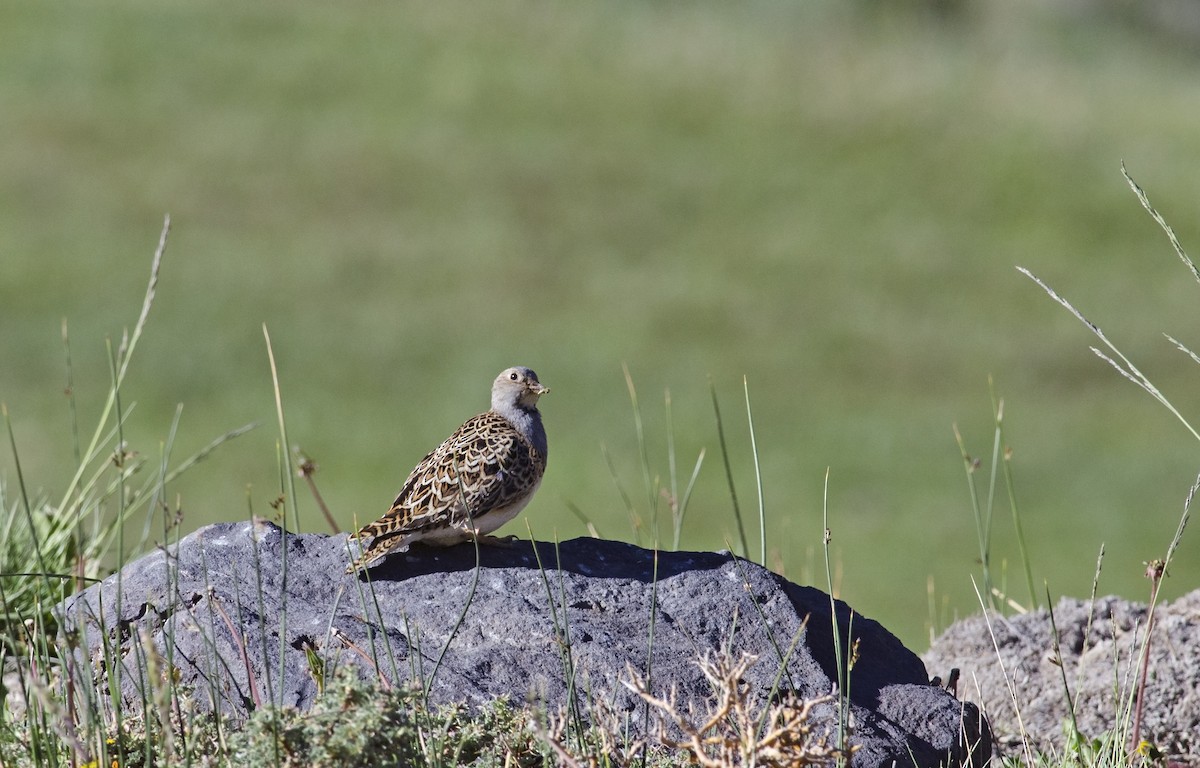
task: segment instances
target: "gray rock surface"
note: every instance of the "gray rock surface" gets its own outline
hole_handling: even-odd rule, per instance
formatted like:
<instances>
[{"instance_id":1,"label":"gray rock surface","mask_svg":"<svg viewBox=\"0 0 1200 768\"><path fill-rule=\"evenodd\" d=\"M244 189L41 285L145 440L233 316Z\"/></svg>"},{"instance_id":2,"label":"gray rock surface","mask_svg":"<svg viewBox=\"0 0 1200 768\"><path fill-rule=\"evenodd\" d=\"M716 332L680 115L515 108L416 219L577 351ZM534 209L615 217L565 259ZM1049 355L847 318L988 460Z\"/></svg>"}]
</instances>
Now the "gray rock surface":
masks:
<instances>
[{"instance_id":1,"label":"gray rock surface","mask_svg":"<svg viewBox=\"0 0 1200 768\"><path fill-rule=\"evenodd\" d=\"M725 553L658 553L617 542L581 538L559 544L519 542L508 548L483 547L478 570L472 544L437 550L418 546L370 571L371 582L342 574L349 557L346 536L287 535L271 524L216 524L189 535L176 547L148 555L59 606L63 629L81 628L92 659L99 658L102 635L123 648L123 693L128 701L141 702L138 639L146 635L178 669L181 681L199 691L220 691L219 707L237 716L262 701L306 709L318 694L307 654L323 657L327 676L335 666L352 665L394 683L432 679L431 699L479 705L503 694L520 703L531 695L555 709L567 700L566 649L583 699L609 694L641 729L642 707L622 684L628 666L645 671L653 606L652 689L657 693L674 687L681 702L705 703L711 691L694 661L705 652L724 647L759 657L743 679L757 701L764 702L778 676L784 689L812 698L833 692L836 680L830 598L816 589L794 585L760 567ZM976 710L929 683L923 663L883 627L837 603L841 633L849 625L859 653L850 680L856 768L900 765L981 764L990 753L990 737ZM833 705L818 712L833 721Z\"/></svg>"},{"instance_id":2,"label":"gray rock surface","mask_svg":"<svg viewBox=\"0 0 1200 768\"><path fill-rule=\"evenodd\" d=\"M1118 728L1128 735L1130 726L1118 720L1118 713L1131 713L1149 606L1105 596L1094 603L1064 598L1053 609L1063 667L1055 665L1050 614L1044 610L1008 618L991 617L996 646L983 616L957 622L932 644L924 659L932 673L944 675L954 667L962 669L958 695L982 707L994 731L999 752L1020 756L1022 724L1035 750L1063 749L1063 725L1069 715L1063 680L1064 669L1080 732L1092 740ZM1174 601L1158 605L1150 650L1148 680L1141 735L1170 757L1190 766L1200 764L1200 590ZM1005 669L1016 699L1015 705L1006 682Z\"/></svg>"}]
</instances>

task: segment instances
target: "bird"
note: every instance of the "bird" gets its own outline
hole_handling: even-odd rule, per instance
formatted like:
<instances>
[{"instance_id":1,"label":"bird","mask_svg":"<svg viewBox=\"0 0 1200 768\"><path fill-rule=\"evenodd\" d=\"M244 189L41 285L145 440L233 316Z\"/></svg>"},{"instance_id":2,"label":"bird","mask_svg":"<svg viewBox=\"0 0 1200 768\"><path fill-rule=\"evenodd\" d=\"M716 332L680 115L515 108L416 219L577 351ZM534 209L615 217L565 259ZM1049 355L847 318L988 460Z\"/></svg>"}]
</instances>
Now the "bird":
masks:
<instances>
[{"instance_id":1,"label":"bird","mask_svg":"<svg viewBox=\"0 0 1200 768\"><path fill-rule=\"evenodd\" d=\"M473 539L487 543L502 543L489 534L516 516L529 502L541 483L547 460L547 438L537 404L540 397L549 392L532 369L521 366L507 368L493 380L490 410L466 421L411 471L391 507L378 519L351 536L365 542L360 556L347 566L346 574L372 567L389 554L407 551L410 544L418 541L435 546L447 546Z\"/></svg>"}]
</instances>

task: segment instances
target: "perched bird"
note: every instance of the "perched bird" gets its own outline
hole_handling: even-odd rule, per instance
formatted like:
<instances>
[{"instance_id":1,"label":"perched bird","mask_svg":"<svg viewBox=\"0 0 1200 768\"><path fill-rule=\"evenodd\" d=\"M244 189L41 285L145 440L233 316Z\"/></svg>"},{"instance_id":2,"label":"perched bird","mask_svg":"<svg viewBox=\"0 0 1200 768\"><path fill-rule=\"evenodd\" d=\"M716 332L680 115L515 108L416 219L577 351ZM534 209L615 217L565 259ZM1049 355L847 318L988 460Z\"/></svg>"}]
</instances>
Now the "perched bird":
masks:
<instances>
[{"instance_id":1,"label":"perched bird","mask_svg":"<svg viewBox=\"0 0 1200 768\"><path fill-rule=\"evenodd\" d=\"M345 569L348 574L370 566L392 552L405 552L411 543L419 541L436 546L447 546L477 537L484 540L495 540L485 536L513 518L527 505L540 484L546 466L547 440L537 403L540 396L550 391L540 383L535 372L524 367L510 367L499 374L492 384L491 410L468 420L412 470L390 509L380 518L353 535L365 542L360 556Z\"/></svg>"}]
</instances>

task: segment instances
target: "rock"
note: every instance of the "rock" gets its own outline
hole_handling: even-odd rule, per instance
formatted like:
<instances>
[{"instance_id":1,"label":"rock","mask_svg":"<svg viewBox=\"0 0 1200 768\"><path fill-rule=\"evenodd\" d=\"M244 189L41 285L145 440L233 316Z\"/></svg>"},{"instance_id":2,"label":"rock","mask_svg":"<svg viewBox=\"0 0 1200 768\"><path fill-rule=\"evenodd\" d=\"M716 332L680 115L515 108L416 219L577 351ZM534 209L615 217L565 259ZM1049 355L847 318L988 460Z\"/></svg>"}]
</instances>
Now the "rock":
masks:
<instances>
[{"instance_id":1,"label":"rock","mask_svg":"<svg viewBox=\"0 0 1200 768\"><path fill-rule=\"evenodd\" d=\"M994 730L997 746L1004 754L1022 756L1022 725L1034 751L1063 750L1063 728L1069 716L1063 673L1073 701L1078 729L1088 739L1100 738L1117 728L1126 739L1131 735L1131 717L1149 606L1106 596L1094 602L1062 599L1053 610L1063 667L1056 666L1050 613L1044 610L1011 617L991 616L996 645L982 615L957 622L938 638L923 658L933 673L944 673L955 667L961 669L960 697L983 708ZM1157 607L1149 658L1148 681L1140 735L1169 757L1191 765L1200 764L1200 612L1200 590ZM1016 698L1016 707L1006 681L1006 672Z\"/></svg>"},{"instance_id":2,"label":"rock","mask_svg":"<svg viewBox=\"0 0 1200 768\"><path fill-rule=\"evenodd\" d=\"M146 636L176 668L180 681L207 696L218 690L220 709L237 717L268 701L305 710L318 694L309 654L322 658L327 678L337 666L353 665L392 684L431 680L430 699L478 706L504 694L521 703L531 694L555 711L568 700L568 679L584 704L599 695L611 696L636 729L644 729L642 705L624 685L628 667L644 674L653 625L651 688L656 694L674 688L681 704L707 702L712 691L695 662L703 653L726 647L759 657L743 678L756 704L765 702L778 678L782 689L811 699L833 692L837 678L829 597L816 589L795 585L752 563L721 553L654 552L623 543L584 538L555 544L519 542L508 548L482 547L478 569L472 544L437 550L418 546L370 571L371 582L342 574L349 556L346 536L285 535L274 525L245 523L212 525L187 536L178 546L146 556L58 606L65 637L80 629L93 661L99 656L103 637L122 647L122 694L141 709L139 660ZM849 626L858 651L850 680L855 768L891 765L982 764L990 753L990 736L976 710L929 683L923 662L880 625L836 603L841 632ZM816 711L833 724L834 704L825 704Z\"/></svg>"}]
</instances>

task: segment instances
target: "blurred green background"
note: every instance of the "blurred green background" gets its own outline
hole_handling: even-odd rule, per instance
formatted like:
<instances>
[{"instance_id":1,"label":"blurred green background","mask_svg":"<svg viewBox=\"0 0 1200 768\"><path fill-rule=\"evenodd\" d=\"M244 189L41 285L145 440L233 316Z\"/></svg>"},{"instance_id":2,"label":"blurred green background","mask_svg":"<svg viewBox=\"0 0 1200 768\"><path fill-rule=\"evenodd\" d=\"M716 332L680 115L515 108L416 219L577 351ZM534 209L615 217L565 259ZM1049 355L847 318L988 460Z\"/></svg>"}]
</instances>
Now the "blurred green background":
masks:
<instances>
[{"instance_id":1,"label":"blurred green background","mask_svg":"<svg viewBox=\"0 0 1200 768\"><path fill-rule=\"evenodd\" d=\"M272 389L261 325L271 328L292 440L319 463L318 484L345 530L384 511L411 466L464 419L486 407L490 379L509 364L530 365L554 391L542 402L551 444L548 476L525 517L539 539L584 535L573 505L607 537L639 541L601 451L606 446L627 493L648 514L623 363L639 389L653 472L668 475L663 393L669 387L681 476L708 449L681 542L686 549L737 546L708 384L720 395L736 485L757 560L756 492L741 380L749 379L773 562L791 578L823 586L821 503L826 467L838 594L919 649L954 616L975 612L976 534L952 423L986 462L992 441L988 375L1004 398L1016 486L1039 588L1085 597L1101 543L1108 544L1100 590L1145 598L1142 561L1163 555L1200 462L1200 447L1168 413L1087 351L1092 336L1013 267L1029 266L1104 328L1185 414L1200 418L1200 370L1160 336L1162 331L1196 347L1197 287L1120 176L1121 160L1197 255L1196 167L1200 167L1200 63L1188 41L1089 4L995 3L575 3L77 2L0 3L0 398L9 408L27 483L55 497L70 478L72 457L60 322L68 320L81 422L90 431L110 381L104 341L134 324L164 212L174 219L158 300L127 384L130 445L156 457L177 403L185 404L176 457L249 420L263 423L177 483L186 528L263 513L279 491ZM1006 504L996 511L995 562L1007 561L1009 592L1028 603ZM1198 586L1197 532L1189 531L1163 593L1171 597ZM305 530L328 531L306 491L300 493ZM15 481L7 447L1 471Z\"/></svg>"}]
</instances>

